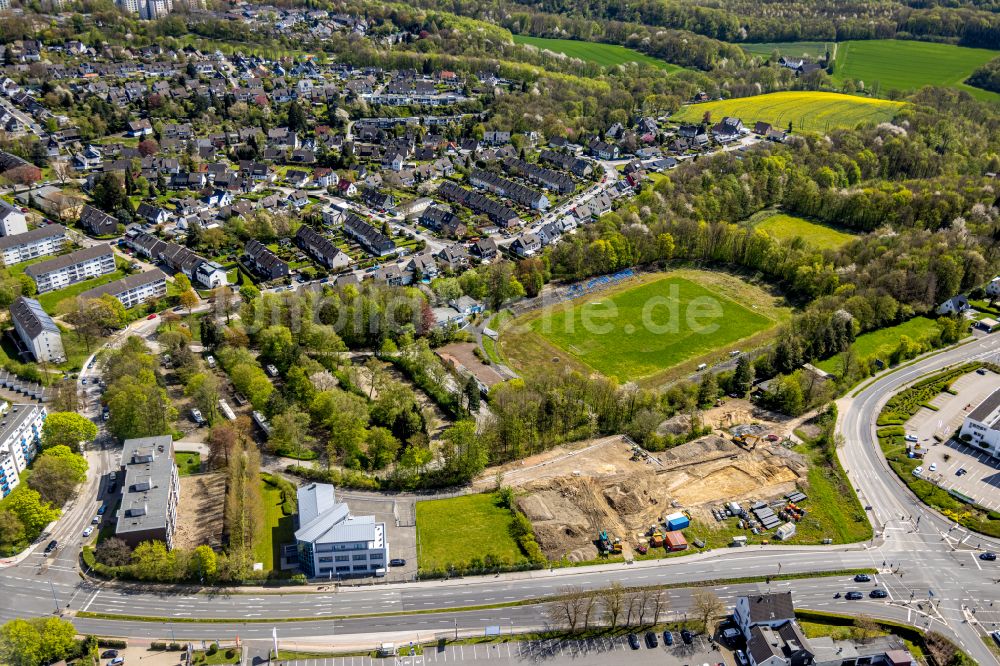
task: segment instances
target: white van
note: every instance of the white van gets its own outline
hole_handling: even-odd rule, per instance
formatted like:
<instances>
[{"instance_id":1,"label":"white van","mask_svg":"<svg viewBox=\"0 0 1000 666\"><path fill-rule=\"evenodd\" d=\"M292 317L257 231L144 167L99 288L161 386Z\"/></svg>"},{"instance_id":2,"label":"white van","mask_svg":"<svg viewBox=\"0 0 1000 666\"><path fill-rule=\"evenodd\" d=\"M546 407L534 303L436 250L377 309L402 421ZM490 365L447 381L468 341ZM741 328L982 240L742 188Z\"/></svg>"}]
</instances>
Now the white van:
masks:
<instances>
[{"instance_id":1,"label":"white van","mask_svg":"<svg viewBox=\"0 0 1000 666\"><path fill-rule=\"evenodd\" d=\"M704 370L708 367L706 363L702 363L697 366L697 371L699 371L699 372Z\"/></svg>"}]
</instances>

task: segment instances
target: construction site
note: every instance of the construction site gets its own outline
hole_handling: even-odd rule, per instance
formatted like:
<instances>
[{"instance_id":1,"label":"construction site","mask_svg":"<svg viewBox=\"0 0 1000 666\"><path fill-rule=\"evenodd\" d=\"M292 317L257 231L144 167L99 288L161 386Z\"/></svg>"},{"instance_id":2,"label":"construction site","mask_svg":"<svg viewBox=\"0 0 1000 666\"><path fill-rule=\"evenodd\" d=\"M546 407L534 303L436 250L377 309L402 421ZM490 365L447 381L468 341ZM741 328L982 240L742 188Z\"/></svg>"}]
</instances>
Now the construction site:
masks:
<instances>
[{"instance_id":1,"label":"construction site","mask_svg":"<svg viewBox=\"0 0 1000 666\"><path fill-rule=\"evenodd\" d=\"M691 524L726 535L741 528L764 539L776 521L794 524L804 513L788 497L805 499L807 466L802 456L792 451L783 428L774 423L756 422L724 426L712 434L659 453L648 453L622 435L561 446L531 458L488 470L477 483L484 490L496 482L497 471L503 473L503 483L519 490L517 505L533 523L536 537L546 556L552 560L589 561L603 555L641 555L651 548L681 550L688 547L681 532ZM787 539L794 534L794 527L781 526Z\"/></svg>"}]
</instances>

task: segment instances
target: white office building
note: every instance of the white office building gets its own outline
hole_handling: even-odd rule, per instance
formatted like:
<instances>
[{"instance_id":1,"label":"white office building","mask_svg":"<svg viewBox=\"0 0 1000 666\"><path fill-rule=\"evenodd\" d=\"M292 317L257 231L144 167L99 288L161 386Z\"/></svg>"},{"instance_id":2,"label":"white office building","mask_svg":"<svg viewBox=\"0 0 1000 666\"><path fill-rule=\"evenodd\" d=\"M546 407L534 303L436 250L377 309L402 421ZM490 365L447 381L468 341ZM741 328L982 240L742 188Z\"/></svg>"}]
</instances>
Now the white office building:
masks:
<instances>
[{"instance_id":1,"label":"white office building","mask_svg":"<svg viewBox=\"0 0 1000 666\"><path fill-rule=\"evenodd\" d=\"M11 318L14 324L15 330L24 348L28 350L36 361L60 363L66 360L64 348L61 338L61 331L52 319L44 310L38 301L19 295L10 306Z\"/></svg>"},{"instance_id":2,"label":"white office building","mask_svg":"<svg viewBox=\"0 0 1000 666\"><path fill-rule=\"evenodd\" d=\"M332 485L312 483L298 489L299 528L295 531L295 537L300 569L310 578L337 578L374 575L385 576L389 555L385 524L376 522L374 516L353 516L345 503L335 501L335 490Z\"/></svg>"},{"instance_id":3,"label":"white office building","mask_svg":"<svg viewBox=\"0 0 1000 666\"><path fill-rule=\"evenodd\" d=\"M119 300L127 309L151 299L160 298L166 296L166 276L160 269L153 269L146 272L129 276L94 288L79 295L81 299L96 299L106 294L110 294Z\"/></svg>"},{"instance_id":4,"label":"white office building","mask_svg":"<svg viewBox=\"0 0 1000 666\"><path fill-rule=\"evenodd\" d=\"M0 237L0 257L3 261L4 265L9 266L40 257L56 254L63 249L67 239L65 226L60 225L47 225L11 236Z\"/></svg>"},{"instance_id":5,"label":"white office building","mask_svg":"<svg viewBox=\"0 0 1000 666\"><path fill-rule=\"evenodd\" d=\"M960 438L971 445L993 457L1000 458L1000 388L987 398L968 414L960 431Z\"/></svg>"},{"instance_id":6,"label":"white office building","mask_svg":"<svg viewBox=\"0 0 1000 666\"><path fill-rule=\"evenodd\" d=\"M35 281L38 294L56 290L95 277L112 273L116 270L114 254L110 247L104 244L99 244L29 266L23 272Z\"/></svg>"},{"instance_id":7,"label":"white office building","mask_svg":"<svg viewBox=\"0 0 1000 666\"><path fill-rule=\"evenodd\" d=\"M13 404L4 401L0 406L0 495L5 497L19 485L22 473L34 458L40 446L42 428L46 414L45 406L38 404Z\"/></svg>"},{"instance_id":8,"label":"white office building","mask_svg":"<svg viewBox=\"0 0 1000 666\"><path fill-rule=\"evenodd\" d=\"M22 213L20 209L13 206L5 200L0 200L0 236L10 236L27 232L27 227L26 216Z\"/></svg>"}]
</instances>

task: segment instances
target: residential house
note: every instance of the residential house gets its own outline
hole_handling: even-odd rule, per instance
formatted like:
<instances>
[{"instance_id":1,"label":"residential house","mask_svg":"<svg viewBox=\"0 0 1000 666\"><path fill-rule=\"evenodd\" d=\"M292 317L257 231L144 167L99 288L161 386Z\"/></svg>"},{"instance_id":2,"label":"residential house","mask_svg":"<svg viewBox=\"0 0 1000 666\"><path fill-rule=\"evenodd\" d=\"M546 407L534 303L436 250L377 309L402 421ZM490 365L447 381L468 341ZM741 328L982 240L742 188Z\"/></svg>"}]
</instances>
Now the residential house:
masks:
<instances>
[{"instance_id":1,"label":"residential house","mask_svg":"<svg viewBox=\"0 0 1000 666\"><path fill-rule=\"evenodd\" d=\"M169 218L169 212L162 208L143 202L136 208L136 215L150 224L157 225L165 223Z\"/></svg>"},{"instance_id":2,"label":"residential house","mask_svg":"<svg viewBox=\"0 0 1000 666\"><path fill-rule=\"evenodd\" d=\"M522 184L502 177L483 169L473 168L470 173L469 180L470 184L478 188L484 189L498 195L507 197L519 204L534 210L543 211L549 207L549 200L544 194Z\"/></svg>"},{"instance_id":3,"label":"residential house","mask_svg":"<svg viewBox=\"0 0 1000 666\"><path fill-rule=\"evenodd\" d=\"M37 300L18 295L10 306L11 319L14 324L15 331L24 347L36 362L64 363L66 357L59 328Z\"/></svg>"},{"instance_id":4,"label":"residential house","mask_svg":"<svg viewBox=\"0 0 1000 666\"><path fill-rule=\"evenodd\" d=\"M738 628L743 634L745 639L749 640L751 636L751 628L759 626L764 626L775 628L785 623L795 619L794 607L791 592L782 592L778 593L757 593L739 597L732 616Z\"/></svg>"},{"instance_id":5,"label":"residential house","mask_svg":"<svg viewBox=\"0 0 1000 666\"><path fill-rule=\"evenodd\" d=\"M571 177L564 173L532 164L518 158L508 158L504 160L504 167L511 173L524 177L549 189L564 195L573 192L576 186L575 182Z\"/></svg>"},{"instance_id":6,"label":"residential house","mask_svg":"<svg viewBox=\"0 0 1000 666\"><path fill-rule=\"evenodd\" d=\"M104 236L116 234L118 226L118 220L114 217L96 208L89 205L84 205L79 220L79 224L88 233L94 236Z\"/></svg>"},{"instance_id":7,"label":"residential house","mask_svg":"<svg viewBox=\"0 0 1000 666\"><path fill-rule=\"evenodd\" d=\"M0 237L11 236L24 233L28 230L26 216L21 210L4 200L0 199Z\"/></svg>"},{"instance_id":8,"label":"residential house","mask_svg":"<svg viewBox=\"0 0 1000 666\"><path fill-rule=\"evenodd\" d=\"M477 213L484 214L493 222L503 228L511 228L521 224L521 220L517 212L505 205L477 192L472 192L450 181L445 181L439 186L438 193L441 197L449 201L463 205Z\"/></svg>"},{"instance_id":9,"label":"residential house","mask_svg":"<svg viewBox=\"0 0 1000 666\"><path fill-rule=\"evenodd\" d=\"M361 245L367 251L376 256L382 256L393 253L395 249L395 243L362 218L352 213L348 213L345 217L343 224L345 233Z\"/></svg>"},{"instance_id":10,"label":"residential house","mask_svg":"<svg viewBox=\"0 0 1000 666\"><path fill-rule=\"evenodd\" d=\"M335 270L343 268L351 263L350 258L331 241L307 225L302 225L296 233L294 240L297 246L311 256L316 261L328 269Z\"/></svg>"},{"instance_id":11,"label":"residential house","mask_svg":"<svg viewBox=\"0 0 1000 666\"><path fill-rule=\"evenodd\" d=\"M966 296L962 295L958 295L947 300L938 306L936 313L940 315L955 315L962 314L971 307Z\"/></svg>"},{"instance_id":12,"label":"residential house","mask_svg":"<svg viewBox=\"0 0 1000 666\"><path fill-rule=\"evenodd\" d=\"M542 246L541 239L536 235L532 233L524 233L517 238L511 245L511 250L520 257L528 257L536 253Z\"/></svg>"},{"instance_id":13,"label":"residential house","mask_svg":"<svg viewBox=\"0 0 1000 666\"><path fill-rule=\"evenodd\" d=\"M0 237L0 258L5 266L9 266L40 257L56 254L62 250L67 240L66 228L61 225L53 224L32 229L16 235Z\"/></svg>"},{"instance_id":14,"label":"residential house","mask_svg":"<svg viewBox=\"0 0 1000 666\"><path fill-rule=\"evenodd\" d=\"M613 160L618 158L619 154L619 149L617 145L594 139L589 145L590 153L600 159L605 160Z\"/></svg>"},{"instance_id":15,"label":"residential house","mask_svg":"<svg viewBox=\"0 0 1000 666\"><path fill-rule=\"evenodd\" d=\"M105 294L109 294L117 299L127 308L133 307L149 300L161 298L166 296L166 276L160 269L153 269L146 272L127 276L123 278L94 288L80 294L80 298L86 300L99 298Z\"/></svg>"},{"instance_id":16,"label":"residential house","mask_svg":"<svg viewBox=\"0 0 1000 666\"><path fill-rule=\"evenodd\" d=\"M275 280L288 276L290 271L288 264L280 258L265 245L256 240L252 239L245 244L244 252L247 262L252 271L266 280Z\"/></svg>"},{"instance_id":17,"label":"residential house","mask_svg":"<svg viewBox=\"0 0 1000 666\"><path fill-rule=\"evenodd\" d=\"M154 132L149 119L141 119L136 121L129 121L127 124L127 135L130 137L142 137L150 135Z\"/></svg>"},{"instance_id":18,"label":"residential house","mask_svg":"<svg viewBox=\"0 0 1000 666\"><path fill-rule=\"evenodd\" d=\"M41 446L42 429L47 413L45 406L37 403L21 404L14 404L5 401L0 404L0 477L0 497L5 497L19 485L24 471L35 457Z\"/></svg>"},{"instance_id":19,"label":"residential house","mask_svg":"<svg viewBox=\"0 0 1000 666\"><path fill-rule=\"evenodd\" d=\"M498 246L495 240L491 236L487 236L475 242L472 247L472 251L483 260L489 260L495 258L498 253Z\"/></svg>"},{"instance_id":20,"label":"residential house","mask_svg":"<svg viewBox=\"0 0 1000 666\"><path fill-rule=\"evenodd\" d=\"M34 281L39 294L58 289L95 277L112 273L117 269L114 254L110 247L102 243L45 261L29 265L23 273Z\"/></svg>"}]
</instances>

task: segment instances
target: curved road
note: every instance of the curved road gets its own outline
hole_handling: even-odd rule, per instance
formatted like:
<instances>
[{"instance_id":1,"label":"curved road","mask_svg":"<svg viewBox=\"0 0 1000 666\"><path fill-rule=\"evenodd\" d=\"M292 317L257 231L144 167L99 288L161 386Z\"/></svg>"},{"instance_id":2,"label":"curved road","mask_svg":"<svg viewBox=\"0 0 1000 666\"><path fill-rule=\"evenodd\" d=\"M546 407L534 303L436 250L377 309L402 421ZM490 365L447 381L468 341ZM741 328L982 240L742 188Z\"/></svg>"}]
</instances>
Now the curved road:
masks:
<instances>
[{"instance_id":1,"label":"curved road","mask_svg":"<svg viewBox=\"0 0 1000 666\"><path fill-rule=\"evenodd\" d=\"M846 437L840 457L864 503L871 505L876 539L852 546L770 547L719 550L679 558L446 581L316 589L277 594L274 590L216 590L198 594L194 588L96 582L84 579L77 566L81 532L99 505L97 477L91 479L77 502L66 510L54 533L64 546L50 558L40 556L47 536L23 560L0 570L0 618L49 614L58 607L84 632L144 639L268 639L275 619L283 638L345 646L389 640L423 640L446 633L481 634L487 624L526 630L545 625L545 607L533 605L462 611L449 610L479 605L509 603L555 593L567 585L595 589L617 580L628 586L676 584L741 577L873 567L879 570L876 583L890 593L890 599L850 602L834 598L834 593L869 588L842 576L775 582L770 589L793 591L798 607L846 613L863 613L934 629L954 638L981 664L998 664L980 636L1000 623L1000 563L978 561L976 547L996 548L996 541L971 537L914 499L878 454L872 423L881 406L893 392L926 373L972 358L992 357L1000 354L1000 336L983 338L924 359L907 368L885 374L854 397L841 399L839 431ZM737 595L769 589L766 584L719 584L714 589L729 606ZM107 443L88 453L94 472L110 470L116 451ZM689 590L671 589L671 613L680 617L689 609ZM167 618L161 622L126 621L126 616ZM108 618L73 617L79 611L107 614ZM329 619L334 616L356 616L378 613L380 617ZM152 327L139 321L134 328Z\"/></svg>"}]
</instances>

